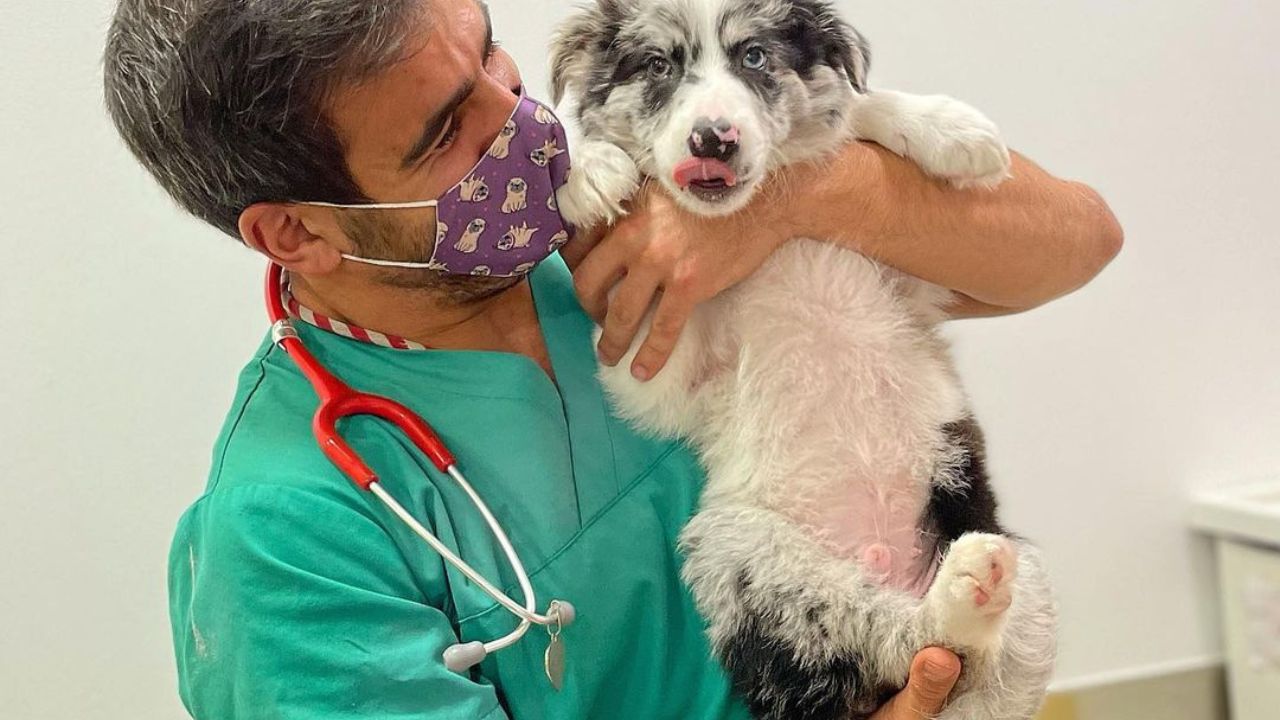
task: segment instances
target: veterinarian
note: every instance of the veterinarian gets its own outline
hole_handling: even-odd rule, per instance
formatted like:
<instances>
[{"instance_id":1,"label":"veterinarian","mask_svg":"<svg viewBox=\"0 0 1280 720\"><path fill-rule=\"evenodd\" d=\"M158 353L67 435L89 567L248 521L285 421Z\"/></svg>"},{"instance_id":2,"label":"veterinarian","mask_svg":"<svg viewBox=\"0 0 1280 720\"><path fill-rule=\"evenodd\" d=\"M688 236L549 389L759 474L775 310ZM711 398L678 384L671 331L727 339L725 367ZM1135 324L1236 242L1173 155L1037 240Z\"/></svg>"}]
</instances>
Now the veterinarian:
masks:
<instances>
[{"instance_id":1,"label":"veterinarian","mask_svg":"<svg viewBox=\"0 0 1280 720\"><path fill-rule=\"evenodd\" d=\"M614 362L630 344L644 310L657 300L660 312L632 371L645 379L659 372L691 308L753 272L777 245L794 236L826 237L959 292L956 317L1018 312L1041 304L1085 284L1118 251L1122 234L1104 203L1087 187L1055 179L1017 158L1014 179L993 193L948 191L878 147L853 145L826 167L788 170L749 216L695 221L659 192L642 193L628 217L612 228L582 229L561 254L513 232L506 248L531 252L535 266L507 268L467 257L448 273L429 263L437 246L468 248L491 227L446 228L446 208L461 177L498 148L506 122L519 117L521 80L513 61L494 43L487 13L477 0L187 0L179 3L121 0L112 25L105 60L106 99L119 131L143 164L184 208L287 270L284 298L294 335L332 373L357 389L396 398L434 426L509 537L540 598L571 601L578 617L570 627L541 627L462 673L447 668L441 655L454 644L502 638L517 620L327 459L311 434L317 394L291 358L269 336L242 373L204 492L180 519L170 553L170 611L182 700L196 718L611 718L746 718L710 651L701 622L680 579L675 536L694 510L703 476L689 448L640 436L612 416L594 379L593 317L606 327L598 354ZM343 435L381 477L381 486L482 576L520 601L520 579L487 523L459 485L385 423L359 417L342 424ZM961 668L952 654L933 648L918 656L908 687L880 712L882 720L915 718L940 709ZM532 204L533 182L489 189L508 210ZM559 642L566 658L562 690L552 688L548 648ZM313 204L411 203L409 207L343 209ZM473 184L467 201L482 202L488 194Z\"/></svg>"}]
</instances>

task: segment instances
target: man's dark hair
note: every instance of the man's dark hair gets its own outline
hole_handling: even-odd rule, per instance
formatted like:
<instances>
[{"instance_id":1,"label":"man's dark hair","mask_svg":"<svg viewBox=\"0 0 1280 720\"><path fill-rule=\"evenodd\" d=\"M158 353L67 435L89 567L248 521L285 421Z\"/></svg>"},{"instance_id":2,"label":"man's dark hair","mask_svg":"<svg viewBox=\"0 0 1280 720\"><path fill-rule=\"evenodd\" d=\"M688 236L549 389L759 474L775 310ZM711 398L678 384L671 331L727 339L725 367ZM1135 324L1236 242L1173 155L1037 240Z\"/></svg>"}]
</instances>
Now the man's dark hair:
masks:
<instances>
[{"instance_id":1,"label":"man's dark hair","mask_svg":"<svg viewBox=\"0 0 1280 720\"><path fill-rule=\"evenodd\" d=\"M409 46L425 22L426 0L120 0L110 29L105 54L105 93L108 110L130 149L183 208L236 238L240 213L255 202L301 200L355 203L367 201L346 165L342 143L322 108L326 95L340 84L359 81L409 56L416 48Z\"/></svg>"}]
</instances>

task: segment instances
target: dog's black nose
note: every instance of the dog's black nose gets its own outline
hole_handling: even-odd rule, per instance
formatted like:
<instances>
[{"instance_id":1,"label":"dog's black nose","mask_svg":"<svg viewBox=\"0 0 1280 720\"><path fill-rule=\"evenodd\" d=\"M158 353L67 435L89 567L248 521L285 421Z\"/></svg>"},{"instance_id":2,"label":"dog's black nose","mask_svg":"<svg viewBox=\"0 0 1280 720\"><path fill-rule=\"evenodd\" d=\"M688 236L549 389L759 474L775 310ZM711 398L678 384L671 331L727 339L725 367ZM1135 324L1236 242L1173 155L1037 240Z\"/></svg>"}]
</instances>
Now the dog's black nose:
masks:
<instances>
[{"instance_id":1,"label":"dog's black nose","mask_svg":"<svg viewBox=\"0 0 1280 720\"><path fill-rule=\"evenodd\" d=\"M704 117L697 119L688 141L689 148L694 157L727 161L735 155L739 148L740 133L736 127L727 120L720 118L714 120Z\"/></svg>"}]
</instances>

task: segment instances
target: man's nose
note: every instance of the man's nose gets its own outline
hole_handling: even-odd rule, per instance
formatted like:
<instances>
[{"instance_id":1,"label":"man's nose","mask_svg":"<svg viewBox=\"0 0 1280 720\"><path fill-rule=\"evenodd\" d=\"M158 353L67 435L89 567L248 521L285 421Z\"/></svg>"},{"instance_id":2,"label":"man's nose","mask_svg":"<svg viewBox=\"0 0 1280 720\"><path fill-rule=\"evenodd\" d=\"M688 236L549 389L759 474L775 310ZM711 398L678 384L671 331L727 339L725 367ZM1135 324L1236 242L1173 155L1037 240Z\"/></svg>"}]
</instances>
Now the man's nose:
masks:
<instances>
[{"instance_id":1,"label":"man's nose","mask_svg":"<svg viewBox=\"0 0 1280 720\"><path fill-rule=\"evenodd\" d=\"M740 133L737 127L724 118L713 119L701 116L694 124L694 128L688 140L688 145L693 156L700 158L728 161L736 154L739 148Z\"/></svg>"}]
</instances>

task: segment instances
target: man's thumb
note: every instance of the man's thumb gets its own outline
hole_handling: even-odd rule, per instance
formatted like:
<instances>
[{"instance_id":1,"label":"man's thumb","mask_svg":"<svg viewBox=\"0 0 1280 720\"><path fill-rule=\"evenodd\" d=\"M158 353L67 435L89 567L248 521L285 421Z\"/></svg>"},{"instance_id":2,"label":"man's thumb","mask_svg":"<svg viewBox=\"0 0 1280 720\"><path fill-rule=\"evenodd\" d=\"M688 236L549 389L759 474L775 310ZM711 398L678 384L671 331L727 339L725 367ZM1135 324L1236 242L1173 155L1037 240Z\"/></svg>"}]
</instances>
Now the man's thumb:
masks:
<instances>
[{"instance_id":1,"label":"man's thumb","mask_svg":"<svg viewBox=\"0 0 1280 720\"><path fill-rule=\"evenodd\" d=\"M929 648L918 654L912 664L907 690L913 710L931 715L941 712L960 675L961 663L958 657L946 650L939 648Z\"/></svg>"}]
</instances>

